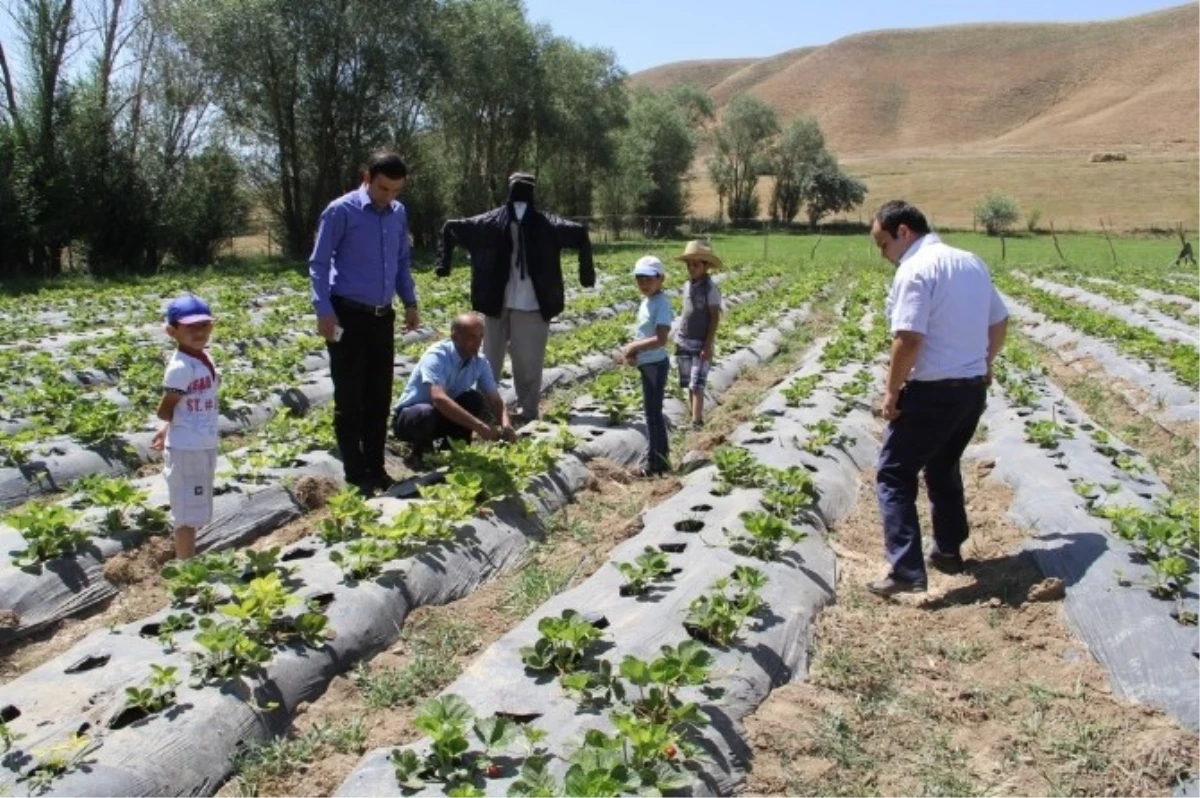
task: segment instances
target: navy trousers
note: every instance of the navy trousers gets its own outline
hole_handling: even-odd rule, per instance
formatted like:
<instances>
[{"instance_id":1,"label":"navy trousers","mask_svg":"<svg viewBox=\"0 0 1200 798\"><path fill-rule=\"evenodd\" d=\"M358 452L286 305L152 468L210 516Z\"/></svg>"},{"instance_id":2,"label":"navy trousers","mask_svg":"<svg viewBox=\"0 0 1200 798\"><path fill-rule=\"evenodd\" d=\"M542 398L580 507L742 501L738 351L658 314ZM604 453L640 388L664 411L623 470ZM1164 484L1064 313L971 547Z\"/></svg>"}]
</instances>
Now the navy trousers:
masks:
<instances>
[{"instance_id":1,"label":"navy trousers","mask_svg":"<svg viewBox=\"0 0 1200 798\"><path fill-rule=\"evenodd\" d=\"M670 470L669 455L669 438L663 409L666 385L670 370L669 359L639 366L642 388L649 447L647 471L657 474L665 473Z\"/></svg>"},{"instance_id":2,"label":"navy trousers","mask_svg":"<svg viewBox=\"0 0 1200 798\"><path fill-rule=\"evenodd\" d=\"M415 454L422 455L431 449L438 442L445 439L454 439L469 443L472 437L472 431L446 418L431 404L416 404L397 411L393 418L393 431L397 439L411 444ZM485 398L479 391L470 389L455 397L454 401L467 412L481 420L490 419Z\"/></svg>"},{"instance_id":3,"label":"navy trousers","mask_svg":"<svg viewBox=\"0 0 1200 798\"><path fill-rule=\"evenodd\" d=\"M957 554L969 535L960 465L961 455L972 438L986 403L986 384L944 381L940 382L909 382L902 391L898 403L901 415L890 422L885 433L877 465L876 491L883 522L886 550L893 577L909 581L925 581L927 577L921 545L921 535L916 505L919 475L923 468L932 512L933 537L936 550L944 554Z\"/></svg>"}]
</instances>

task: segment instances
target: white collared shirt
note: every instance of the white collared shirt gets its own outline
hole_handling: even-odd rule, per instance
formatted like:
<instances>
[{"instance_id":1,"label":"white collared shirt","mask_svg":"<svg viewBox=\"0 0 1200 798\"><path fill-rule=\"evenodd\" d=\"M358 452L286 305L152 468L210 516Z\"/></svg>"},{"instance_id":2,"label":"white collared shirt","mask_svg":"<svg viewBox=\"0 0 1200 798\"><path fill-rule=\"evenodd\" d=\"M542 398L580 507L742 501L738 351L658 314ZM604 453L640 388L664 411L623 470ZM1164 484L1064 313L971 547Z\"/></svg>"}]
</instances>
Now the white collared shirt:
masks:
<instances>
[{"instance_id":1,"label":"white collared shirt","mask_svg":"<svg viewBox=\"0 0 1200 798\"><path fill-rule=\"evenodd\" d=\"M986 264L975 254L945 245L935 233L929 233L913 243L901 258L889 292L887 310L891 332L912 331L924 336L915 364L907 379L924 381L975 377L985 375L989 327L1007 318L1008 312L992 281Z\"/></svg>"}]
</instances>

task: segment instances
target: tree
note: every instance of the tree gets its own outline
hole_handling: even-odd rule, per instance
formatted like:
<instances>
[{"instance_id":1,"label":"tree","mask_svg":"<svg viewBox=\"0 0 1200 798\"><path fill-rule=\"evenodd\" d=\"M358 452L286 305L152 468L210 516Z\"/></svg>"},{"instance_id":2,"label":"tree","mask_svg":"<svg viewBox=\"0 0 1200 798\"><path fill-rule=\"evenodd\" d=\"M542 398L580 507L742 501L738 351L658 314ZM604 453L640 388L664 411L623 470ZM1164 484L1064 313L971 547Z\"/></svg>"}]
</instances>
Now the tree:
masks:
<instances>
[{"instance_id":1,"label":"tree","mask_svg":"<svg viewBox=\"0 0 1200 798\"><path fill-rule=\"evenodd\" d=\"M815 116L801 116L793 119L781 137L772 154L772 164L775 180L770 203L770 217L776 221L790 222L799 212L810 180L822 156L826 154L824 137Z\"/></svg>"},{"instance_id":2,"label":"tree","mask_svg":"<svg viewBox=\"0 0 1200 798\"><path fill-rule=\"evenodd\" d=\"M639 143L626 143L625 164L639 170L642 163L648 171L650 186L636 207L636 213L651 216L678 217L687 214L688 200L687 189L684 181L694 157L698 135L689 123L687 110L668 95L642 88L635 91L629 112L628 132L621 134ZM643 154L635 157L629 153L631 149ZM639 182L634 175L631 180Z\"/></svg>"},{"instance_id":3,"label":"tree","mask_svg":"<svg viewBox=\"0 0 1200 798\"><path fill-rule=\"evenodd\" d=\"M846 212L854 209L862 204L866 195L866 185L855 177L842 171L835 156L825 151L813 166L803 194L805 210L810 226L815 229L820 220L830 214Z\"/></svg>"},{"instance_id":4,"label":"tree","mask_svg":"<svg viewBox=\"0 0 1200 798\"><path fill-rule=\"evenodd\" d=\"M582 48L563 38L545 36L537 57L542 88L535 93L534 152L532 165L539 178L538 194L541 202L567 216L591 215L593 192L598 178L612 169L616 160L615 141L610 132L626 125L630 97L624 86L624 72L617 66L614 54L607 50Z\"/></svg>"},{"instance_id":5,"label":"tree","mask_svg":"<svg viewBox=\"0 0 1200 798\"><path fill-rule=\"evenodd\" d=\"M739 94L729 103L723 120L716 133L716 149L713 158L725 163L717 167L710 167L710 175L720 176L729 196L728 212L731 220L749 219L757 216L758 200L756 189L759 175L770 168L766 147L769 139L780 131L775 110L752 95Z\"/></svg>"},{"instance_id":6,"label":"tree","mask_svg":"<svg viewBox=\"0 0 1200 798\"><path fill-rule=\"evenodd\" d=\"M697 129L702 125L715 119L715 107L711 96L704 90L693 84L688 83L674 86L666 91L667 98L682 111L689 128Z\"/></svg>"},{"instance_id":7,"label":"tree","mask_svg":"<svg viewBox=\"0 0 1200 798\"><path fill-rule=\"evenodd\" d=\"M652 142L640 136L634 128L628 127L614 134L616 154L614 166L598 177L596 184L596 203L601 214L609 218L609 226L615 235L619 237L625 217L641 212L646 198L655 188L652 172Z\"/></svg>"},{"instance_id":8,"label":"tree","mask_svg":"<svg viewBox=\"0 0 1200 798\"><path fill-rule=\"evenodd\" d=\"M1001 193L997 191L991 191L975 209L975 217L984 227L987 235L994 236L1010 229L1020 218L1020 212L1016 200L1010 196Z\"/></svg>"},{"instance_id":9,"label":"tree","mask_svg":"<svg viewBox=\"0 0 1200 798\"><path fill-rule=\"evenodd\" d=\"M375 147L405 143L412 138L434 80L441 74L445 54L435 41L436 0L315 0L299 3L288 0L161 0L162 15L188 51L214 80L217 100L226 119L243 139L243 147L254 155L251 176L262 190L266 206L278 222L286 255L306 257L320 211L330 200L358 183L358 170Z\"/></svg>"}]
</instances>

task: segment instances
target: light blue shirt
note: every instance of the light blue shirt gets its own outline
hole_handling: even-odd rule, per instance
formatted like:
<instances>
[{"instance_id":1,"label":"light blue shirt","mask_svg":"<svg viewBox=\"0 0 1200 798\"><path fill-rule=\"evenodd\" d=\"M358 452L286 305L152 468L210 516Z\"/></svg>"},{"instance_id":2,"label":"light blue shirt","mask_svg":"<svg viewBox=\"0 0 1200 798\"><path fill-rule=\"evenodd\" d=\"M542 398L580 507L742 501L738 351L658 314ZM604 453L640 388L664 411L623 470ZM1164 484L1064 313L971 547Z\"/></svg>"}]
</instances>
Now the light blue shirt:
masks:
<instances>
[{"instance_id":1,"label":"light blue shirt","mask_svg":"<svg viewBox=\"0 0 1200 798\"><path fill-rule=\"evenodd\" d=\"M373 306L391 305L397 292L406 306L416 305L417 298L410 266L411 258L406 211L401 202L393 201L383 210L374 207L365 186L332 201L322 213L314 247L309 263L312 302L318 316L333 315L331 294Z\"/></svg>"},{"instance_id":2,"label":"light blue shirt","mask_svg":"<svg viewBox=\"0 0 1200 798\"><path fill-rule=\"evenodd\" d=\"M936 234L928 233L911 245L901 258L889 294L886 308L891 332L908 331L922 334L923 341L908 379L927 381L983 376L987 371L988 327L1004 320L1008 312L992 281L986 264L973 253L945 245Z\"/></svg>"},{"instance_id":3,"label":"light blue shirt","mask_svg":"<svg viewBox=\"0 0 1200 798\"><path fill-rule=\"evenodd\" d=\"M657 327L663 326L670 327L675 318L668 298L665 292L660 290L657 294L644 298L639 306L635 339L640 340L657 336ZM669 359L668 351L665 346L649 349L636 354L636 365L650 364Z\"/></svg>"},{"instance_id":4,"label":"light blue shirt","mask_svg":"<svg viewBox=\"0 0 1200 798\"><path fill-rule=\"evenodd\" d=\"M446 339L428 348L411 374L405 390L396 406L396 410L420 404L432 404L432 385L440 385L447 395L453 398L472 388L476 388L486 396L498 391L488 359L480 354L466 361L460 357L451 339Z\"/></svg>"}]
</instances>

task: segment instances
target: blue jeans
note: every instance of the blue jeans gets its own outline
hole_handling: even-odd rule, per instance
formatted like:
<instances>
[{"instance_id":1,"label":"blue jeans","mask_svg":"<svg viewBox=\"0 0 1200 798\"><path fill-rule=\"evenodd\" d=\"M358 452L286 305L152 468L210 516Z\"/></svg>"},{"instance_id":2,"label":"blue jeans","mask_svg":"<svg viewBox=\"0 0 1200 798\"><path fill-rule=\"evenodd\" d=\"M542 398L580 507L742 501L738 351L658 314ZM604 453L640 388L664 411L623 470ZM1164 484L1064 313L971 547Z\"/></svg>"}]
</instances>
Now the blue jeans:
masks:
<instances>
[{"instance_id":1,"label":"blue jeans","mask_svg":"<svg viewBox=\"0 0 1200 798\"><path fill-rule=\"evenodd\" d=\"M663 408L666 385L670 370L669 360L665 358L657 362L638 366L641 377L649 447L647 470L652 473L662 473L669 470L669 442Z\"/></svg>"},{"instance_id":2,"label":"blue jeans","mask_svg":"<svg viewBox=\"0 0 1200 798\"><path fill-rule=\"evenodd\" d=\"M921 535L916 505L919 473L923 470L932 512L933 539L937 552L956 556L969 534L959 460L974 433L986 403L986 386L982 384L945 386L934 383L909 382L902 391L898 403L901 415L890 422L885 433L877 465L876 492L883 523L887 556L891 564L891 576L908 581L926 581L926 571L921 548Z\"/></svg>"}]
</instances>

